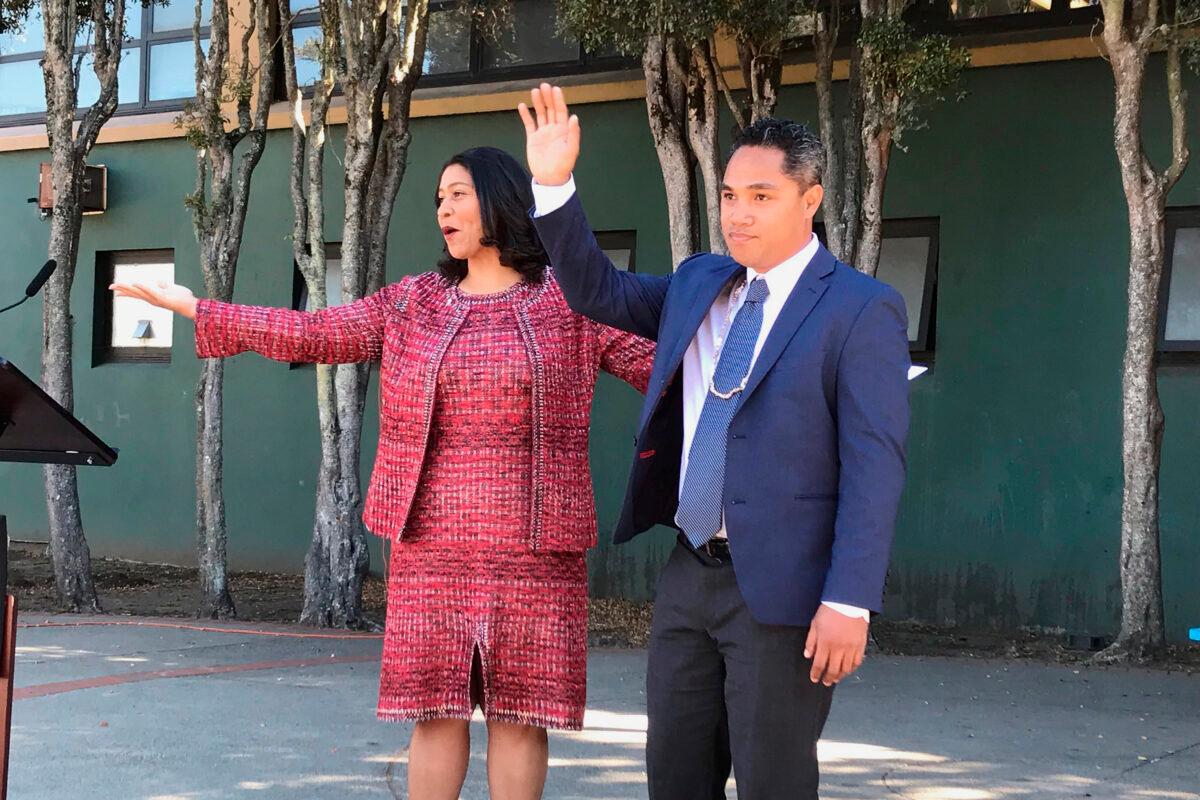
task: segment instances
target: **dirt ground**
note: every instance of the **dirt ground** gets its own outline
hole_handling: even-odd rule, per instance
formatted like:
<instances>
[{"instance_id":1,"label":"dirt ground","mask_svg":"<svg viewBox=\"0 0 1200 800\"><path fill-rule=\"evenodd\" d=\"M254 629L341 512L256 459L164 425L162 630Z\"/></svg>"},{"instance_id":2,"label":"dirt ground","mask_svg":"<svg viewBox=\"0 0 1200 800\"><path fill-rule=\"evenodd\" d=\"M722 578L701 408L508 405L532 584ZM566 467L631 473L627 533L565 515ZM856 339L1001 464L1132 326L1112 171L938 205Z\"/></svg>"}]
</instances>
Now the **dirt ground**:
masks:
<instances>
[{"instance_id":1,"label":"dirt ground","mask_svg":"<svg viewBox=\"0 0 1200 800\"><path fill-rule=\"evenodd\" d=\"M1095 654L1089 650L1068 648L1062 636L1033 631L966 630L879 619L872 624L873 650L887 654L1029 659L1047 662L1084 663ZM103 610L114 615L194 617L199 604L197 569L114 559L93 559L93 569ZM239 619L269 622L294 622L300 616L303 576L255 572L234 572L229 579ZM44 548L14 545L9 550L9 591L17 596L21 613L62 611L57 602L51 566ZM612 599L593 599L590 617L590 640L594 646L645 647L648 636L652 604ZM371 576L364 589L364 615L373 625L382 626L386 609L386 587L383 578ZM1164 669L1200 673L1200 645L1172 647L1160 665Z\"/></svg>"}]
</instances>

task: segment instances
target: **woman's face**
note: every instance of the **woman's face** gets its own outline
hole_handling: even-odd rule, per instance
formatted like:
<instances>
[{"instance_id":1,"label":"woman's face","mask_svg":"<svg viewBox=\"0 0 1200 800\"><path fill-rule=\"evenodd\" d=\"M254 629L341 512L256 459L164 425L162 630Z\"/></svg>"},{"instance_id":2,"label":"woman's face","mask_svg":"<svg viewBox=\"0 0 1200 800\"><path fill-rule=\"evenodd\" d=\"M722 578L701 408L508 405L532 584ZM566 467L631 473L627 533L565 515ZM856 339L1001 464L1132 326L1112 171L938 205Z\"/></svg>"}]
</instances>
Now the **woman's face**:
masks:
<instances>
[{"instance_id":1,"label":"woman's face","mask_svg":"<svg viewBox=\"0 0 1200 800\"><path fill-rule=\"evenodd\" d=\"M477 254L483 247L481 243L484 236L479 201L470 172L463 165L453 164L445 168L440 181L437 196L438 202L437 213L438 223L446 243L448 251L453 258L466 260Z\"/></svg>"}]
</instances>

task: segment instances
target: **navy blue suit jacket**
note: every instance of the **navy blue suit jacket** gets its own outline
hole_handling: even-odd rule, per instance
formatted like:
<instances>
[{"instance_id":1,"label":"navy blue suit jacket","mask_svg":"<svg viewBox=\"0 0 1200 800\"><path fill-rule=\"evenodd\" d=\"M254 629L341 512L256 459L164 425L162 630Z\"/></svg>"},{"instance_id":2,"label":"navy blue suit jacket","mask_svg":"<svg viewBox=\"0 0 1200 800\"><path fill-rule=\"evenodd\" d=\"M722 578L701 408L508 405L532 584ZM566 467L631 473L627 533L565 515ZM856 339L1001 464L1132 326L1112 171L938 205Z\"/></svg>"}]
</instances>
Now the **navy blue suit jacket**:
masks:
<instances>
[{"instance_id":1,"label":"navy blue suit jacket","mask_svg":"<svg viewBox=\"0 0 1200 800\"><path fill-rule=\"evenodd\" d=\"M823 599L880 611L897 510L904 479L904 447L909 419L907 369L909 365L906 312L898 292L838 261L821 246L792 292L765 341L728 432L724 509L737 583L752 615L764 624L808 625ZM534 220L570 307L600 322L656 340L658 350L640 422L635 457L614 540L624 542L657 524L675 526L682 444L682 359L718 294L744 269L730 258L705 253L690 257L669 277L632 274L615 268L596 242L576 195L564 207Z\"/></svg>"}]
</instances>

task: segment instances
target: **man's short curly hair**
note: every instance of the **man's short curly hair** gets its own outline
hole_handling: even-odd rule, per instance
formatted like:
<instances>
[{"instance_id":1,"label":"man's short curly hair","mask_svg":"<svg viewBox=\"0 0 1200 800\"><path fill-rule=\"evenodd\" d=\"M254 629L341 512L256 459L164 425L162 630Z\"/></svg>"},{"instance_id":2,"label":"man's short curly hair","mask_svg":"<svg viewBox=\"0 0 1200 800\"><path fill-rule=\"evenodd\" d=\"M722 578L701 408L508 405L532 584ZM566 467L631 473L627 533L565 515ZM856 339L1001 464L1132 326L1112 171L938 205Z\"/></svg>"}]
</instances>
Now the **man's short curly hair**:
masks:
<instances>
[{"instance_id":1,"label":"man's short curly hair","mask_svg":"<svg viewBox=\"0 0 1200 800\"><path fill-rule=\"evenodd\" d=\"M825 148L819 137L805 125L788 120L766 118L753 123L736 134L730 152L731 157L739 148L746 146L768 147L783 151L785 158L785 172L804 186L818 185L822 182L826 159Z\"/></svg>"}]
</instances>

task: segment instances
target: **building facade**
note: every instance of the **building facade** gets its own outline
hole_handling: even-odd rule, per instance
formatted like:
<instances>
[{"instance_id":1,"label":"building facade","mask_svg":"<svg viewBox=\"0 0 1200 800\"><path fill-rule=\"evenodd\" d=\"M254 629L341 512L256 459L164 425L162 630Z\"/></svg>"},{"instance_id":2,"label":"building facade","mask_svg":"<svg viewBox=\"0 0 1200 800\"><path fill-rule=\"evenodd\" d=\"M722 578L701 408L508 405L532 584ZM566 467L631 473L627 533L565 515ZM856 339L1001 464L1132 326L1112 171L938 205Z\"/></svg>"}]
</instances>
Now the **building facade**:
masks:
<instances>
[{"instance_id":1,"label":"building facade","mask_svg":"<svg viewBox=\"0 0 1200 800\"><path fill-rule=\"evenodd\" d=\"M1127 222L1112 140L1112 76L1089 34L1095 8L1054 8L965 18L948 26L974 54L963 100L938 105L893 155L886 200L887 235L880 275L901 289L910 305L913 358L930 369L913 383L908 485L900 514L886 613L894 617L1004 628L1033 625L1097 635L1116 631L1120 606L1118 566L1122 480L1120 387L1126 310ZM190 90L190 4L139 11L122 78L122 107L88 161L108 168L107 209L85 219L74 291L76 410L82 420L121 452L116 467L79 471L85 530L94 553L182 563L194 563L194 390L200 366L193 354L191 324L115 306L105 288L113 274L155 275L202 287L195 239L183 198L194 189L194 153L172 121ZM640 70L617 53L590 55L554 32L551 0L517 0L516 24L503 42L488 44L448 17L435 22L427 77L415 102L409 165L390 232L388 280L433 268L442 248L431 203L440 167L454 152L484 143L523 153L523 131L513 109L535 79L563 81L584 126L584 154L576 177L593 225L616 257L642 273L670 271L663 183L648 130ZM225 470L231 568L300 571L310 535L318 448L313 370L242 355L227 366ZM1192 165L1171 197L1160 385L1166 420L1161 489L1163 572L1168 636L1177 640L1200 621L1200 594L1191 588L1200 565L1200 479L1194 465L1200 443L1200 166ZM0 270L0 304L18 294L45 258L49 225L26 200L37 193L39 163L47 159L41 128L35 26L25 36L0 38L0 232L7 256ZM619 507L640 398L604 375L594 409L592 454L602 536L591 562L594 593L647 599L673 538L666 530L617 549L604 540ZM234 297L240 303L303 306L291 254L288 108L280 104L255 182ZM46 520L40 469L0 463L0 507L14 539L44 540ZM0 317L0 354L36 377L41 341L40 313L31 305ZM799 46L790 55L778 115L815 123L811 58ZM1146 141L1162 160L1169 154L1169 118L1161 69L1148 80ZM327 165L329 241L341 238L340 126L334 126ZM371 406L364 432L364 477L372 462L377 411Z\"/></svg>"}]
</instances>

